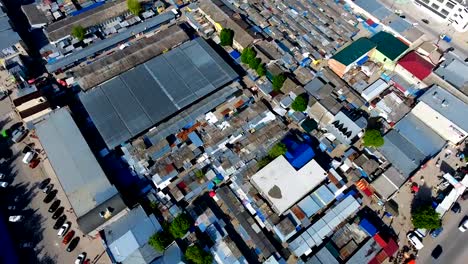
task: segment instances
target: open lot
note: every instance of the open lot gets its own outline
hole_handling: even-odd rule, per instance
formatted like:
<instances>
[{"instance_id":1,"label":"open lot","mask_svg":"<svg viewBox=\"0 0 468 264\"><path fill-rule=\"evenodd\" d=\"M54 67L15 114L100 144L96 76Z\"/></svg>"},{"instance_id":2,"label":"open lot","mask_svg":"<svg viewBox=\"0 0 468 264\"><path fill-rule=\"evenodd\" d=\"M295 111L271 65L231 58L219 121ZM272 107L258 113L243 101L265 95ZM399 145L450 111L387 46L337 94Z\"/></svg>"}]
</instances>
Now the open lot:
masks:
<instances>
[{"instance_id":1,"label":"open lot","mask_svg":"<svg viewBox=\"0 0 468 264\"><path fill-rule=\"evenodd\" d=\"M80 252L86 252L89 259L94 263L110 263L108 256L105 252L100 239L93 239L84 235L77 229L76 218L70 210L70 206L45 156L42 152L36 139L35 147L38 151L41 162L35 169L31 169L27 164L22 163L22 150L26 144L33 142L32 138L28 136L20 143L12 145L8 141L2 140L1 149L2 153L6 153L10 156L9 160L0 166L0 171L6 175L4 181L10 183L8 187L0 191L0 198L4 201L0 210L4 211L5 215L22 215L26 218L20 223L8 223L12 238L17 246L20 263L73 263ZM38 187L40 182L49 177L57 192L55 199L61 199L61 206L64 206L64 213L72 224L70 230L75 230L75 236L80 237L80 241L75 249L71 252L66 252L66 246L62 244L62 238L57 236L57 230L53 229L56 220L52 219L52 214L47 211L52 203L43 203L45 195ZM8 128L19 121L10 106L10 101L7 99L0 102L0 123L1 129ZM19 249L20 243L32 243L31 247ZM16 206L13 211L7 210L7 206Z\"/></svg>"}]
</instances>

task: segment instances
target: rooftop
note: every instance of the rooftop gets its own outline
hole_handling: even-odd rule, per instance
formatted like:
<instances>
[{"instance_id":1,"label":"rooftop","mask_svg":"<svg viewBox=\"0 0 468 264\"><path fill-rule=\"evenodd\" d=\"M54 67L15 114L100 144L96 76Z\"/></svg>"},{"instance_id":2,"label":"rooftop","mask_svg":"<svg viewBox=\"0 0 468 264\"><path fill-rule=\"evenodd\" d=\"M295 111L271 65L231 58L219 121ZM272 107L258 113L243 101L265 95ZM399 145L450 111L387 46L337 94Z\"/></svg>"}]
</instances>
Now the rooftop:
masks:
<instances>
[{"instance_id":1,"label":"rooftop","mask_svg":"<svg viewBox=\"0 0 468 264\"><path fill-rule=\"evenodd\" d=\"M376 44L367 38L363 37L362 37L352 43L334 55L332 58L338 61L344 65L349 65L371 50L377 46Z\"/></svg>"},{"instance_id":2,"label":"rooftop","mask_svg":"<svg viewBox=\"0 0 468 264\"><path fill-rule=\"evenodd\" d=\"M439 66L435 71L435 73L458 89L468 95L468 75L466 74L468 71L468 63L464 61L452 52L450 52L445 55L445 59Z\"/></svg>"},{"instance_id":3,"label":"rooftop","mask_svg":"<svg viewBox=\"0 0 468 264\"><path fill-rule=\"evenodd\" d=\"M17 43L21 40L20 36L15 32L11 26L9 17L0 8L0 51L4 49L5 49L9 48Z\"/></svg>"},{"instance_id":4,"label":"rooftop","mask_svg":"<svg viewBox=\"0 0 468 264\"><path fill-rule=\"evenodd\" d=\"M31 26L42 26L48 23L48 21L43 11L38 9L36 5L36 3L26 5L22 5L21 8L23 12L26 16Z\"/></svg>"},{"instance_id":5,"label":"rooftop","mask_svg":"<svg viewBox=\"0 0 468 264\"><path fill-rule=\"evenodd\" d=\"M110 183L75 123L66 107L53 112L47 117L36 125L36 132L65 193L72 206L77 217L83 216L118 193L117 189Z\"/></svg>"},{"instance_id":6,"label":"rooftop","mask_svg":"<svg viewBox=\"0 0 468 264\"><path fill-rule=\"evenodd\" d=\"M420 80L422 80L426 78L431 73L434 66L419 55L414 51L411 51L399 60L398 64L400 65Z\"/></svg>"},{"instance_id":7,"label":"rooftop","mask_svg":"<svg viewBox=\"0 0 468 264\"><path fill-rule=\"evenodd\" d=\"M279 214L283 213L321 183L327 176L327 174L323 168L314 160L312 160L301 168L302 169L297 170L288 162L284 156L279 156L251 177L251 182L270 203L275 211Z\"/></svg>"},{"instance_id":8,"label":"rooftop","mask_svg":"<svg viewBox=\"0 0 468 264\"><path fill-rule=\"evenodd\" d=\"M154 215L147 215L141 206L139 206L129 211L125 216L124 216L105 227L103 231L105 241L114 259L120 263L149 263L162 254L155 251L148 243L149 238L155 233L162 230L161 226Z\"/></svg>"},{"instance_id":9,"label":"rooftop","mask_svg":"<svg viewBox=\"0 0 468 264\"><path fill-rule=\"evenodd\" d=\"M446 90L438 86L434 86L426 91L419 99L419 101L423 102L452 122L463 129L463 130L468 131L468 124L466 116L466 113L468 113L468 105L464 103L461 99L455 96Z\"/></svg>"},{"instance_id":10,"label":"rooftop","mask_svg":"<svg viewBox=\"0 0 468 264\"><path fill-rule=\"evenodd\" d=\"M393 61L405 52L408 48L408 46L400 40L391 34L384 31L381 31L376 34L370 38L371 41L377 44L377 50Z\"/></svg>"},{"instance_id":11,"label":"rooftop","mask_svg":"<svg viewBox=\"0 0 468 264\"><path fill-rule=\"evenodd\" d=\"M408 178L408 176L404 176L400 173L392 166L374 181L373 180L372 185L377 192L383 197L381 198L387 199L394 193L399 190L400 186L404 184Z\"/></svg>"},{"instance_id":12,"label":"rooftop","mask_svg":"<svg viewBox=\"0 0 468 264\"><path fill-rule=\"evenodd\" d=\"M113 148L139 134L145 130L158 123L237 78L237 73L201 38L197 38L146 62L80 95L81 100L108 147Z\"/></svg>"}]
</instances>

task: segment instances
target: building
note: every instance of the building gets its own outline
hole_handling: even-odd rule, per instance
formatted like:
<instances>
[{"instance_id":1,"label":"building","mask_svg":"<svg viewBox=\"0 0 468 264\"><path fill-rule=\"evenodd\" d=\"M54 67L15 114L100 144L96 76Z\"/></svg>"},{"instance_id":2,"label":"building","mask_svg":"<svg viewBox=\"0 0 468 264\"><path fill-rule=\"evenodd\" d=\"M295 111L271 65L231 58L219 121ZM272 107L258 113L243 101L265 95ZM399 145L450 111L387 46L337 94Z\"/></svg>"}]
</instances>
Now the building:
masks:
<instances>
[{"instance_id":1,"label":"building","mask_svg":"<svg viewBox=\"0 0 468 264\"><path fill-rule=\"evenodd\" d=\"M332 142L336 140L340 142L345 145L350 145L355 142L357 138L362 136L362 128L360 127L353 121L341 111L336 114L334 118L330 124L326 126L328 133L327 133L326 137L330 139Z\"/></svg>"},{"instance_id":2,"label":"building","mask_svg":"<svg viewBox=\"0 0 468 264\"><path fill-rule=\"evenodd\" d=\"M449 52L444 55L443 60L437 67L434 71L439 77L443 79L457 89L461 91L468 96L468 75L466 74L468 71L468 63L454 53L453 52Z\"/></svg>"},{"instance_id":3,"label":"building","mask_svg":"<svg viewBox=\"0 0 468 264\"><path fill-rule=\"evenodd\" d=\"M330 69L334 71L339 77L343 77L345 73L349 71L353 66L357 66L361 65L368 60L373 51L378 45L367 38L362 37L348 45L337 53L328 61L328 65Z\"/></svg>"},{"instance_id":4,"label":"building","mask_svg":"<svg viewBox=\"0 0 468 264\"><path fill-rule=\"evenodd\" d=\"M101 167L91 151L70 113L66 108L61 108L51 113L40 122L35 125L36 133L65 194L70 203L77 218L77 222L82 232L94 236L101 229L105 226L107 221L117 219L126 213L126 206L121 198L117 189L110 183Z\"/></svg>"},{"instance_id":5,"label":"building","mask_svg":"<svg viewBox=\"0 0 468 264\"><path fill-rule=\"evenodd\" d=\"M397 192L400 188L406 181L409 177L409 175L403 176L398 170L391 166L384 172L375 180L371 184L374 189L382 199L387 200L391 199L394 193Z\"/></svg>"},{"instance_id":6,"label":"building","mask_svg":"<svg viewBox=\"0 0 468 264\"><path fill-rule=\"evenodd\" d=\"M137 206L131 210L124 216L106 226L103 230L100 231L100 236L113 263L120 263L124 264L129 263L138 263L142 264L147 263L153 263L154 260L163 255L162 253L155 250L152 246L148 244L149 238L154 234L162 230L161 226L154 215L147 215L141 206Z\"/></svg>"},{"instance_id":7,"label":"building","mask_svg":"<svg viewBox=\"0 0 468 264\"><path fill-rule=\"evenodd\" d=\"M361 95L367 102L371 102L373 100L377 97L389 87L388 83L384 81L385 80L379 78L378 80L377 80L362 91Z\"/></svg>"},{"instance_id":8,"label":"building","mask_svg":"<svg viewBox=\"0 0 468 264\"><path fill-rule=\"evenodd\" d=\"M22 4L21 9L25 15L28 20L29 24L32 29L45 27L48 23L49 22L46 16L43 11L37 8L36 3L30 3L32 4L23 5Z\"/></svg>"},{"instance_id":9,"label":"building","mask_svg":"<svg viewBox=\"0 0 468 264\"><path fill-rule=\"evenodd\" d=\"M403 42L390 33L384 31L380 31L371 37L370 40L378 45L375 50L372 54L371 58L375 61L382 63L386 69L392 70L394 66L396 61L402 56L409 47Z\"/></svg>"},{"instance_id":10,"label":"building","mask_svg":"<svg viewBox=\"0 0 468 264\"><path fill-rule=\"evenodd\" d=\"M414 0L415 4L422 9L426 10L428 14L432 14L436 19L442 19L451 23L455 30L459 32L464 32L468 31L468 2L465 0L446 0L448 1L440 0Z\"/></svg>"},{"instance_id":11,"label":"building","mask_svg":"<svg viewBox=\"0 0 468 264\"><path fill-rule=\"evenodd\" d=\"M453 95L444 89L438 86L434 86L421 96L417 105L413 108L412 113L444 139L454 144L460 143L468 134L468 124L466 116L468 112L468 105L464 103L461 99Z\"/></svg>"},{"instance_id":12,"label":"building","mask_svg":"<svg viewBox=\"0 0 468 264\"><path fill-rule=\"evenodd\" d=\"M277 214L282 214L322 182L327 176L326 171L314 160L312 160L301 168L302 169L297 170L288 162L284 156L279 156L251 177L250 181L270 204Z\"/></svg>"},{"instance_id":13,"label":"building","mask_svg":"<svg viewBox=\"0 0 468 264\"><path fill-rule=\"evenodd\" d=\"M423 82L425 78L429 76L432 72L434 65L420 56L417 52L411 51L401 58L395 68L395 72L407 81L411 83L416 85L416 87L421 88L425 88L426 84Z\"/></svg>"},{"instance_id":14,"label":"building","mask_svg":"<svg viewBox=\"0 0 468 264\"><path fill-rule=\"evenodd\" d=\"M14 30L11 26L10 20L7 14L0 9L0 57L4 60L15 55L20 54L27 55L21 43L21 39L19 35Z\"/></svg>"},{"instance_id":15,"label":"building","mask_svg":"<svg viewBox=\"0 0 468 264\"><path fill-rule=\"evenodd\" d=\"M445 144L445 140L436 133L426 124L413 114L413 112L410 112L396 124L397 125L384 136L384 145L378 149L392 165L405 177L411 174L422 165L424 161L438 153Z\"/></svg>"},{"instance_id":16,"label":"building","mask_svg":"<svg viewBox=\"0 0 468 264\"><path fill-rule=\"evenodd\" d=\"M135 67L100 85L84 93L80 94L80 98L89 115L109 148L112 149L143 132L156 124L168 119L197 101L218 90L239 77L236 73L209 45L206 41L201 38L196 39L185 43L172 50Z\"/></svg>"}]
</instances>

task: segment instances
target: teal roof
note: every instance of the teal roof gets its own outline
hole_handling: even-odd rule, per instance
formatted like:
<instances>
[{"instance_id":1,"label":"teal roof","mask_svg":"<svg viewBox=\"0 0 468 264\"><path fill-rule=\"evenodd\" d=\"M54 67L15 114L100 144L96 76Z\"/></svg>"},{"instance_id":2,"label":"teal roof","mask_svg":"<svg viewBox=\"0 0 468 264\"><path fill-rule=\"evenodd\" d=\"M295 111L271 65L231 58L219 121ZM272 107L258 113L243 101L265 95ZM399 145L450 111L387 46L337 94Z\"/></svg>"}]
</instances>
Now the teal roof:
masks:
<instances>
[{"instance_id":1,"label":"teal roof","mask_svg":"<svg viewBox=\"0 0 468 264\"><path fill-rule=\"evenodd\" d=\"M408 48L408 46L400 40L391 34L383 31L381 31L376 34L369 39L376 44L377 44L377 48L376 49L388 58L393 61L405 52Z\"/></svg>"},{"instance_id":2,"label":"teal roof","mask_svg":"<svg viewBox=\"0 0 468 264\"><path fill-rule=\"evenodd\" d=\"M362 56L377 46L376 44L367 38L363 37L362 37L352 43L334 55L332 58L347 66L354 62Z\"/></svg>"}]
</instances>

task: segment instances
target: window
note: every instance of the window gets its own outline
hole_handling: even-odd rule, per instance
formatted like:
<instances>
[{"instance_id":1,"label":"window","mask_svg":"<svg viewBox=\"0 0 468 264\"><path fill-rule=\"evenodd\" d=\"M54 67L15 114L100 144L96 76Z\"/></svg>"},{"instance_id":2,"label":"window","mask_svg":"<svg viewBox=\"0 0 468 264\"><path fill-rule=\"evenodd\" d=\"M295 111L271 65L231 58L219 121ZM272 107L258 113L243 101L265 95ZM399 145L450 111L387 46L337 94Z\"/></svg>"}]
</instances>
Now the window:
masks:
<instances>
[{"instance_id":1,"label":"window","mask_svg":"<svg viewBox=\"0 0 468 264\"><path fill-rule=\"evenodd\" d=\"M443 8L440 12L445 15L448 15L450 13L446 10L444 9Z\"/></svg>"},{"instance_id":2,"label":"window","mask_svg":"<svg viewBox=\"0 0 468 264\"><path fill-rule=\"evenodd\" d=\"M429 4L429 0L420 0L423 2L427 4Z\"/></svg>"},{"instance_id":3,"label":"window","mask_svg":"<svg viewBox=\"0 0 468 264\"><path fill-rule=\"evenodd\" d=\"M455 5L449 2L448 1L445 5L449 8L452 9L456 6Z\"/></svg>"},{"instance_id":4,"label":"window","mask_svg":"<svg viewBox=\"0 0 468 264\"><path fill-rule=\"evenodd\" d=\"M437 0L438 2L443 3L445 1L443 0Z\"/></svg>"},{"instance_id":5,"label":"window","mask_svg":"<svg viewBox=\"0 0 468 264\"><path fill-rule=\"evenodd\" d=\"M438 10L440 6L434 3L430 6L433 8L437 10Z\"/></svg>"}]
</instances>

